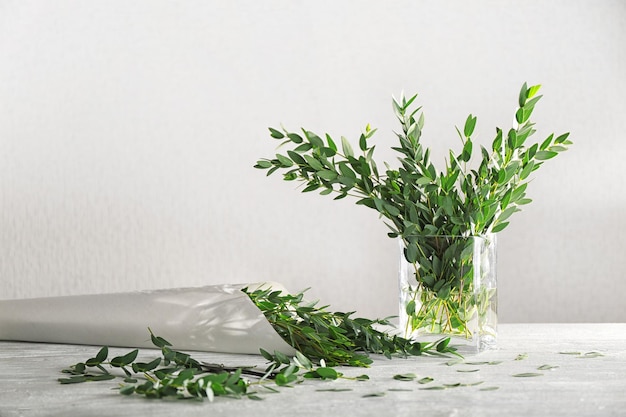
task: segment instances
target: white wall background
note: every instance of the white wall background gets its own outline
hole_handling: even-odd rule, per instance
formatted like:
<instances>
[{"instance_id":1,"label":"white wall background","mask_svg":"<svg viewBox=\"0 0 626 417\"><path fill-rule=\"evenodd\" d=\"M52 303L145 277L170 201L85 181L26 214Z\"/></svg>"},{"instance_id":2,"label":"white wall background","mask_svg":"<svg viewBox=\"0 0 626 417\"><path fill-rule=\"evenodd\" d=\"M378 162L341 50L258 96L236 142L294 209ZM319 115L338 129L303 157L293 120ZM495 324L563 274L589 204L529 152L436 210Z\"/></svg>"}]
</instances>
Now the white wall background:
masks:
<instances>
[{"instance_id":1,"label":"white wall background","mask_svg":"<svg viewBox=\"0 0 626 417\"><path fill-rule=\"evenodd\" d=\"M499 237L499 304L502 321L626 321L626 255L626 182L624 176L626 97L626 3L622 1L386 1L90 1L0 1L0 299L275 280L296 291L311 286L310 295L340 310L355 310L370 317L396 314L396 246L373 211L313 194L301 195L292 184L251 168L256 159L273 155L276 143L267 136L267 125L307 129L355 139L368 122L378 128L379 159L392 161L393 129L397 128L391 108L391 95L418 92L426 114L425 142L440 156L459 143L454 130L470 112L478 116L478 135L489 145L496 125L509 129L523 81L543 84L544 98L535 111L539 140L551 132L572 131L573 149L543 166L528 190L534 200Z\"/></svg>"}]
</instances>

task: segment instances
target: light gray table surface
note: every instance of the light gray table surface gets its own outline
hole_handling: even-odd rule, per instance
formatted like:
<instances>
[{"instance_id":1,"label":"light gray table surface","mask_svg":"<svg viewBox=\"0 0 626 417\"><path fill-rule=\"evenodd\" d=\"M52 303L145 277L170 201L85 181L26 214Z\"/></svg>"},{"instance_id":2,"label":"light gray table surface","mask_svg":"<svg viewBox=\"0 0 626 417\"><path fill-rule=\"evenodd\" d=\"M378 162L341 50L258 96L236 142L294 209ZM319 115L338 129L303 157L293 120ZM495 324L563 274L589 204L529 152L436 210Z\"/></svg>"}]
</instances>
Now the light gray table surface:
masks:
<instances>
[{"instance_id":1,"label":"light gray table surface","mask_svg":"<svg viewBox=\"0 0 626 417\"><path fill-rule=\"evenodd\" d=\"M339 370L347 376L368 375L369 381L340 380L332 381L308 380L292 388L281 388L279 393L262 395L264 401L216 397L214 402L197 402L150 400L134 396L122 396L113 389L117 383L110 381L63 385L56 382L63 368L91 357L98 351L98 347L90 346L10 342L0 342L0 416L212 416L216 415L249 416L325 416L580 416L626 416L626 324L504 324L499 327L498 349L464 357L466 362L447 366L449 360L436 357L393 358L376 357L372 368L365 369L344 367ZM198 360L229 365L265 365L261 356L208 353L193 353ZM434 379L432 383L420 385L417 381L397 381L392 376L403 373L414 373L420 378L428 376ZM436 386L477 383L483 381L479 385L452 387L441 390L425 390L421 388ZM155 358L159 351L141 350L140 358ZM111 348L111 354L127 353L128 349ZM522 373L542 373L534 377L514 377ZM537 370L543 365L558 366L551 370ZM384 393L383 397L364 397L373 393ZM470 363L502 361L496 365ZM327 391L334 388L351 390L338 392ZM581 352L580 356L561 352ZM483 390L490 387L498 387L494 390Z\"/></svg>"}]
</instances>

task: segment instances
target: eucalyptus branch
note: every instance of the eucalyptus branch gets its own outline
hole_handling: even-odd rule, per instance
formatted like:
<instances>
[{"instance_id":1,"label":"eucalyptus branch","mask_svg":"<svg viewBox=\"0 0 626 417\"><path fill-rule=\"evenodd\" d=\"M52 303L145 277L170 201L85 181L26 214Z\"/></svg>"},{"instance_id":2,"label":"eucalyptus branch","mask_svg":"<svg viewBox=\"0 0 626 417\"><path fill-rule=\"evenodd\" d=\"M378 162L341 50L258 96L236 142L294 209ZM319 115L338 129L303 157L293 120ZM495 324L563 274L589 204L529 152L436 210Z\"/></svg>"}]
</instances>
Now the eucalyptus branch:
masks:
<instances>
[{"instance_id":1,"label":"eucalyptus branch","mask_svg":"<svg viewBox=\"0 0 626 417\"><path fill-rule=\"evenodd\" d=\"M252 292L243 289L264 314L269 322L283 339L309 359L319 362L323 361L330 366L344 365L357 366L368 366L373 362L367 355L371 353L384 355L390 359L393 355L458 355L455 348L449 345L449 338L430 343L421 343L394 336L375 328L382 326L391 326L387 319L352 318L353 313L330 312L324 307L319 307L314 303L304 301L304 293L286 294L270 289L256 290Z\"/></svg>"},{"instance_id":2,"label":"eucalyptus branch","mask_svg":"<svg viewBox=\"0 0 626 417\"><path fill-rule=\"evenodd\" d=\"M292 295L269 289L250 292L245 288L244 291L264 314L276 331L297 350L293 359L278 351L271 353L261 349L260 353L271 364L264 370L251 366L240 366L230 367L219 364L204 363L193 358L189 354L172 349L171 343L149 330L153 345L161 350L161 356L147 362L137 361L138 349L110 359L108 347L102 347L94 357L63 370L69 376L57 380L63 384L69 384L120 379L119 392L124 395L138 394L148 398L207 399L211 401L217 396L240 398L261 399L249 387L260 386L272 392L272 387L265 386L269 380L277 386L290 386L305 379L340 379L344 375L331 367L339 365L368 367L372 362L367 353L380 353L390 358L392 354L415 355L427 354L445 356L450 353L459 356L454 347L449 346L449 338L427 344L420 344L389 335L372 327L376 325L387 325L387 320L373 320L351 317L352 313L332 313L303 300L303 293ZM368 379L365 375L355 379ZM110 372L116 368L122 372Z\"/></svg>"},{"instance_id":3,"label":"eucalyptus branch","mask_svg":"<svg viewBox=\"0 0 626 417\"><path fill-rule=\"evenodd\" d=\"M402 127L402 133L398 133L399 146L391 148L399 153L400 168L392 169L387 163L385 175L380 175L373 157L375 147L368 143L375 132L368 124L359 139L359 147L363 154L357 157L347 138L341 137L341 154L330 135L325 135L326 142L313 132L302 128L303 135L270 127L271 136L295 147L284 154L276 153L276 158L259 160L254 167L268 170L268 175L283 169L283 178L289 181L297 179L306 183L303 193L321 189L320 195L338 193L336 200L350 195L358 198L356 203L374 209L393 223L390 237L420 235L475 235L500 232L509 224L508 219L524 205L532 201L525 196L529 175L536 170L547 160L566 150L571 143L566 133L556 137L552 134L542 142L526 147L526 140L536 132L530 117L541 96L536 95L540 86L527 87L524 83L519 94L519 107L515 114L517 126L510 129L505 138L501 129L497 129L491 152L480 145L480 162L476 169L466 170L475 150L472 135L478 118L470 114L465 122L463 132L457 129L463 145L460 153L449 152L449 160L444 171L438 172L430 160L430 150L420 143L424 119L421 107L409 110L417 97L393 99L393 108Z\"/></svg>"},{"instance_id":4,"label":"eucalyptus branch","mask_svg":"<svg viewBox=\"0 0 626 417\"><path fill-rule=\"evenodd\" d=\"M321 366L315 367L311 361L299 352L291 359L279 352L269 353L261 349L261 354L272 363L265 371L251 366L242 366L228 367L223 365L202 363L185 353L173 350L168 341L151 333L152 341L156 347L161 348L162 356L148 362L137 362L138 350L133 350L126 354L108 360L108 347L102 347L94 357L63 370L68 376L57 380L63 384L70 384L121 379L118 389L120 394L127 395L135 394L150 398L169 398L201 401L205 399L212 401L217 396L258 400L263 399L250 389L256 386L263 387L269 391L276 392L272 387L265 386L268 381L277 386L289 386L301 382L304 378L335 379L343 377L341 373L326 366L323 360ZM120 368L124 374L115 374L104 367Z\"/></svg>"}]
</instances>

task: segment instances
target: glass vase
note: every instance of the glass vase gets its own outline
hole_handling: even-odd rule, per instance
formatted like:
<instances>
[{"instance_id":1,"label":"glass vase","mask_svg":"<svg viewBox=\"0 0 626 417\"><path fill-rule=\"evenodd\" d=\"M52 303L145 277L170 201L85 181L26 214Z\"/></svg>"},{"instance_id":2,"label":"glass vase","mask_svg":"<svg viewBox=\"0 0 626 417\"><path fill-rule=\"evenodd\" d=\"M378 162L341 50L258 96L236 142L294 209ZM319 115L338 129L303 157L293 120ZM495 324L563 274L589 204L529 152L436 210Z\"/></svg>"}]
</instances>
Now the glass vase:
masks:
<instances>
[{"instance_id":1,"label":"glass vase","mask_svg":"<svg viewBox=\"0 0 626 417\"><path fill-rule=\"evenodd\" d=\"M399 329L405 338L423 341L445 337L451 337L454 344L463 346L462 351L478 352L483 350L496 348L497 324L496 234L477 236L408 236L400 239L400 261L399 282L400 290Z\"/></svg>"}]
</instances>

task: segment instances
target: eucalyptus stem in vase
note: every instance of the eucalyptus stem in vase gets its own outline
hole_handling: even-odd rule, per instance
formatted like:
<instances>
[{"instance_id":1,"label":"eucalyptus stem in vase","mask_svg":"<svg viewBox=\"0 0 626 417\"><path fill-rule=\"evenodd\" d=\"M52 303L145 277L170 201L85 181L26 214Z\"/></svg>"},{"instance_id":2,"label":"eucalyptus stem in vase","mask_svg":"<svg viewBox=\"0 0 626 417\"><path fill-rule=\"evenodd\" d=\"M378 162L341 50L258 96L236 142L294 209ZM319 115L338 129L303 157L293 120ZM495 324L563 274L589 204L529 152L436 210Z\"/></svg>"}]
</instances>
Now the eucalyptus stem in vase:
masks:
<instances>
[{"instance_id":1,"label":"eucalyptus stem in vase","mask_svg":"<svg viewBox=\"0 0 626 417\"><path fill-rule=\"evenodd\" d=\"M388 236L401 242L400 295L400 328L406 337L428 334L463 336L479 349L495 345L496 332L495 234L507 227L510 216L532 201L525 195L530 176L546 161L567 150L569 133L550 135L543 141L528 145L526 140L536 132L530 117L541 95L537 95L540 85L528 87L525 82L520 91L515 125L505 133L498 127L490 149L475 145L472 138L477 118L471 114L467 117L463 130L456 129L462 141L461 152L449 151L444 170L438 171L430 160L430 150L420 142L425 118L419 107L412 106L418 95L393 100L393 108L403 130L397 134L398 144L391 148L398 153L399 167L394 169L387 162L384 169L378 167L373 157L375 148L370 141L376 130L368 125L358 139L358 152L346 137L341 137L340 148L329 134L321 136L305 129L295 132L270 128L270 135L291 148L270 158L259 160L254 167L267 170L267 176L281 170L284 180L305 182L302 192L320 191L320 195L334 195L335 200L353 196L358 204L377 211L390 229ZM478 149L477 161L471 160Z\"/></svg>"}]
</instances>

